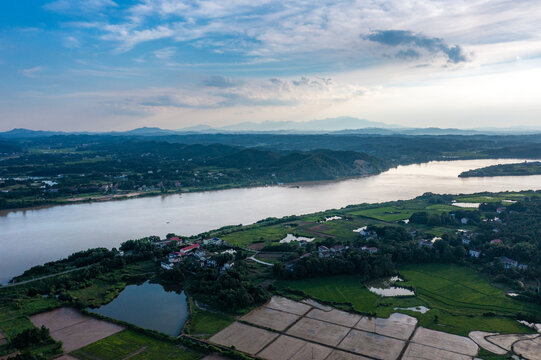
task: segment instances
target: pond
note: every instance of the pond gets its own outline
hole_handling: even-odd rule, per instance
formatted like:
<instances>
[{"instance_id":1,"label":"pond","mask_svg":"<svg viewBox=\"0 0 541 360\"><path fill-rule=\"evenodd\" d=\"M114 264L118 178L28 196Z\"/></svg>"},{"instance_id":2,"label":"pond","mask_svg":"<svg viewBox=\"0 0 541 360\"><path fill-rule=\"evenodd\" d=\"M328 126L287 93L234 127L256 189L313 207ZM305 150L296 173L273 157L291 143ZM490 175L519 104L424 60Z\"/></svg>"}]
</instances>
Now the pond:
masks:
<instances>
[{"instance_id":1,"label":"pond","mask_svg":"<svg viewBox=\"0 0 541 360\"><path fill-rule=\"evenodd\" d=\"M366 285L369 291L383 297L409 296L413 296L416 294L412 290L405 288L394 286L396 282L400 282L404 280L397 276L393 276L393 277L376 280L371 282Z\"/></svg>"},{"instance_id":2,"label":"pond","mask_svg":"<svg viewBox=\"0 0 541 360\"><path fill-rule=\"evenodd\" d=\"M430 309L424 306L417 306L413 307L394 307L394 310L406 310L416 312L423 314L424 314L430 310Z\"/></svg>"},{"instance_id":3,"label":"pond","mask_svg":"<svg viewBox=\"0 0 541 360\"><path fill-rule=\"evenodd\" d=\"M280 240L280 243L289 243L293 241L294 241L301 242L299 241L311 242L315 240L315 238L311 238L299 236L296 236L292 234L288 233L284 238Z\"/></svg>"},{"instance_id":4,"label":"pond","mask_svg":"<svg viewBox=\"0 0 541 360\"><path fill-rule=\"evenodd\" d=\"M96 309L87 309L88 311L132 324L139 327L158 331L165 334L175 337L179 335L180 331L186 320L189 312L186 297L184 293L167 292L160 284L152 284L147 281L141 285L129 285L111 302Z\"/></svg>"}]
</instances>

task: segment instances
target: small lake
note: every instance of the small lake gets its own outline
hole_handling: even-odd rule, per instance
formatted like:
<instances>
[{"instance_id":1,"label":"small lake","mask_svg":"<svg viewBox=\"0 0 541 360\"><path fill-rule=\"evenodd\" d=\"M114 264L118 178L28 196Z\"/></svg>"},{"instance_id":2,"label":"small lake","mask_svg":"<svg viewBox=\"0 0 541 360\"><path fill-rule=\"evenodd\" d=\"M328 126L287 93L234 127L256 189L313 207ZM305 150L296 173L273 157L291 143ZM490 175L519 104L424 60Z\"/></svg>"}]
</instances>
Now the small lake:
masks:
<instances>
[{"instance_id":1,"label":"small lake","mask_svg":"<svg viewBox=\"0 0 541 360\"><path fill-rule=\"evenodd\" d=\"M119 246L122 241L153 235L163 236L172 232L183 235L192 235L233 224L250 224L264 218L274 216L298 215L346 206L352 204L380 202L411 199L426 192L459 194L464 193L530 190L541 190L541 175L527 176L511 176L488 178L458 178L459 174L464 171L497 164L522 162L522 159L485 159L481 160L441 161L396 167L378 175L341 181L314 183L291 187L285 186L247 188L140 198L129 200L78 204L26 210L0 211L0 283L4 283L27 268L66 256L74 252L100 246L110 248Z\"/></svg>"},{"instance_id":2,"label":"small lake","mask_svg":"<svg viewBox=\"0 0 541 360\"><path fill-rule=\"evenodd\" d=\"M369 291L383 297L411 296L415 295L414 291L406 288L395 286L395 283L404 281L399 277L394 275L393 277L371 281L366 285Z\"/></svg>"},{"instance_id":3,"label":"small lake","mask_svg":"<svg viewBox=\"0 0 541 360\"><path fill-rule=\"evenodd\" d=\"M415 294L412 290L404 288L392 286L387 288L383 288L369 287L368 290L380 296L385 297L409 296L414 296Z\"/></svg>"},{"instance_id":4,"label":"small lake","mask_svg":"<svg viewBox=\"0 0 541 360\"><path fill-rule=\"evenodd\" d=\"M299 236L296 236L292 234L288 233L284 238L280 240L280 243L289 243L293 241L299 242L302 241L311 242L315 240L315 238L311 238Z\"/></svg>"},{"instance_id":5,"label":"small lake","mask_svg":"<svg viewBox=\"0 0 541 360\"><path fill-rule=\"evenodd\" d=\"M160 284L152 284L147 281L141 285L129 285L111 302L96 309L88 309L89 311L118 320L126 322L144 328L158 331L165 334L175 337L179 335L180 331L186 320L189 312L186 297L183 291L181 294L173 292L167 292Z\"/></svg>"}]
</instances>

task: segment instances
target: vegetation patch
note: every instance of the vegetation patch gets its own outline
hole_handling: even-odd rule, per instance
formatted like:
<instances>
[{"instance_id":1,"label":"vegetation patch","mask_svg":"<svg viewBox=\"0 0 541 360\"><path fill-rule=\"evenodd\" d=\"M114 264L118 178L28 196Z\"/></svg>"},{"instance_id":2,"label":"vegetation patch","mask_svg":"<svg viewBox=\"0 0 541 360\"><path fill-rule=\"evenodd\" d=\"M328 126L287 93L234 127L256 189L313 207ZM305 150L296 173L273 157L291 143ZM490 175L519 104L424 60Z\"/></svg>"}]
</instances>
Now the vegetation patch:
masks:
<instances>
[{"instance_id":1,"label":"vegetation patch","mask_svg":"<svg viewBox=\"0 0 541 360\"><path fill-rule=\"evenodd\" d=\"M135 360L159 359L182 360L196 360L202 358L202 354L196 352L182 347L178 344L150 337L131 330L125 330L82 348L71 353L75 357L82 360L120 360L128 357Z\"/></svg>"},{"instance_id":2,"label":"vegetation patch","mask_svg":"<svg viewBox=\"0 0 541 360\"><path fill-rule=\"evenodd\" d=\"M194 310L192 313L189 324L187 324L187 329L190 334L207 338L216 333L220 331L231 324L235 320L232 316L224 314L218 313L202 310Z\"/></svg>"}]
</instances>

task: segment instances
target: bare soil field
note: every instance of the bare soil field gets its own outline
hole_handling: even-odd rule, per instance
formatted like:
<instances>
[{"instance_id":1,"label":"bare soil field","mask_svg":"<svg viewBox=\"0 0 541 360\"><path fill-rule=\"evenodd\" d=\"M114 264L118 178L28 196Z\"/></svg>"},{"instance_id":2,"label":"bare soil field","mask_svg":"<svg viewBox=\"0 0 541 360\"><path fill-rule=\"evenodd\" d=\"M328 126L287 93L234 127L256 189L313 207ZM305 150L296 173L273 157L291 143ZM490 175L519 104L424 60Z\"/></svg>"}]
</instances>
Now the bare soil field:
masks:
<instances>
[{"instance_id":1,"label":"bare soil field","mask_svg":"<svg viewBox=\"0 0 541 360\"><path fill-rule=\"evenodd\" d=\"M247 325L235 322L209 339L210 341L227 347L234 346L239 350L247 353L253 355L257 353L272 341L279 335L270 331Z\"/></svg>"},{"instance_id":2,"label":"bare soil field","mask_svg":"<svg viewBox=\"0 0 541 360\"><path fill-rule=\"evenodd\" d=\"M529 340L523 340L519 341L513 345L513 351L518 354L527 359L532 360L541 360L541 338L538 336L537 338Z\"/></svg>"},{"instance_id":3,"label":"bare soil field","mask_svg":"<svg viewBox=\"0 0 541 360\"><path fill-rule=\"evenodd\" d=\"M396 313L387 318L363 317L355 326L355 328L363 331L374 332L378 334L405 340L409 339L415 328L417 323L417 319L407 315Z\"/></svg>"},{"instance_id":4,"label":"bare soil field","mask_svg":"<svg viewBox=\"0 0 541 360\"><path fill-rule=\"evenodd\" d=\"M287 331L287 334L302 338L325 345L336 346L341 342L351 329L345 327L317 320L306 318L302 318Z\"/></svg>"},{"instance_id":5,"label":"bare soil field","mask_svg":"<svg viewBox=\"0 0 541 360\"><path fill-rule=\"evenodd\" d=\"M338 350L333 350L333 351L330 355L326 360L372 360L361 355L357 355L342 351Z\"/></svg>"},{"instance_id":6,"label":"bare soil field","mask_svg":"<svg viewBox=\"0 0 541 360\"><path fill-rule=\"evenodd\" d=\"M490 342L496 344L496 345L509 351L512 351L512 344L520 340L526 340L534 338L538 336L537 334L508 334L506 335L499 335L489 336L485 338Z\"/></svg>"},{"instance_id":7,"label":"bare soil field","mask_svg":"<svg viewBox=\"0 0 541 360\"><path fill-rule=\"evenodd\" d=\"M320 310L326 311L330 311L334 309L330 306L324 305L312 299L306 299L301 302Z\"/></svg>"},{"instance_id":8,"label":"bare soil field","mask_svg":"<svg viewBox=\"0 0 541 360\"><path fill-rule=\"evenodd\" d=\"M115 324L89 317L72 308L61 308L31 316L30 319L33 324L38 327L44 326L50 329L51 336L55 339L63 342L63 348L65 352L70 352L95 342L125 329L123 327Z\"/></svg>"},{"instance_id":9,"label":"bare soil field","mask_svg":"<svg viewBox=\"0 0 541 360\"><path fill-rule=\"evenodd\" d=\"M202 360L230 360L230 359L218 354L210 354L201 359Z\"/></svg>"},{"instance_id":10,"label":"bare soil field","mask_svg":"<svg viewBox=\"0 0 541 360\"><path fill-rule=\"evenodd\" d=\"M306 345L302 348L292 357L288 360L326 360L328 355L332 351L330 348L312 343L306 343Z\"/></svg>"},{"instance_id":11,"label":"bare soil field","mask_svg":"<svg viewBox=\"0 0 541 360\"><path fill-rule=\"evenodd\" d=\"M477 344L468 338L460 336L427 329L420 326L416 331L411 341L415 343L424 345L456 353L471 356L477 356L479 348Z\"/></svg>"},{"instance_id":12,"label":"bare soil field","mask_svg":"<svg viewBox=\"0 0 541 360\"><path fill-rule=\"evenodd\" d=\"M279 331L283 331L297 320L301 316L265 307L261 307L254 310L248 314L242 317L241 320L263 327L274 329Z\"/></svg>"},{"instance_id":13,"label":"bare soil field","mask_svg":"<svg viewBox=\"0 0 541 360\"><path fill-rule=\"evenodd\" d=\"M358 330L352 330L339 345L339 348L378 359L387 360L394 360L398 358L406 344L406 341L399 340L376 334Z\"/></svg>"},{"instance_id":14,"label":"bare soil field","mask_svg":"<svg viewBox=\"0 0 541 360\"><path fill-rule=\"evenodd\" d=\"M330 311L325 311L318 309L313 309L305 316L315 319L325 321L348 327L353 327L361 319L361 315L354 314L339 310L335 309L331 309Z\"/></svg>"},{"instance_id":15,"label":"bare soil field","mask_svg":"<svg viewBox=\"0 0 541 360\"><path fill-rule=\"evenodd\" d=\"M469 337L476 343L481 347L493 353L500 355L505 355L508 351L492 343L484 338L488 336L499 335L495 333L491 333L480 331L474 331L469 333Z\"/></svg>"},{"instance_id":16,"label":"bare soil field","mask_svg":"<svg viewBox=\"0 0 541 360\"><path fill-rule=\"evenodd\" d=\"M282 335L268 346L259 353L258 352L258 357L269 360L276 360L289 359L293 356L303 347L307 344L307 342L299 339L284 335Z\"/></svg>"},{"instance_id":17,"label":"bare soil field","mask_svg":"<svg viewBox=\"0 0 541 360\"><path fill-rule=\"evenodd\" d=\"M298 315L303 315L307 313L311 308L309 305L294 301L283 297L273 296L269 302L265 306L269 308L282 311L287 312Z\"/></svg>"},{"instance_id":18,"label":"bare soil field","mask_svg":"<svg viewBox=\"0 0 541 360\"><path fill-rule=\"evenodd\" d=\"M455 353L440 349L429 346L414 343L410 343L407 348L401 360L425 360L429 359L448 360L472 360L471 356Z\"/></svg>"},{"instance_id":19,"label":"bare soil field","mask_svg":"<svg viewBox=\"0 0 541 360\"><path fill-rule=\"evenodd\" d=\"M339 310L309 299L299 302L275 296L264 306L254 310L240 319L254 325L247 325L236 322L212 337L210 341L227 347L234 346L239 350L266 360L437 360L475 360L479 351L479 345L487 350L500 355L512 350L529 360L541 360L541 334L527 335L521 334L501 335L476 331L470 333L470 337L465 337L419 327L416 318L400 313L394 313L387 319L363 316Z\"/></svg>"},{"instance_id":20,"label":"bare soil field","mask_svg":"<svg viewBox=\"0 0 541 360\"><path fill-rule=\"evenodd\" d=\"M54 359L55 360L78 360L78 359L70 355L66 354L63 355L59 357Z\"/></svg>"}]
</instances>

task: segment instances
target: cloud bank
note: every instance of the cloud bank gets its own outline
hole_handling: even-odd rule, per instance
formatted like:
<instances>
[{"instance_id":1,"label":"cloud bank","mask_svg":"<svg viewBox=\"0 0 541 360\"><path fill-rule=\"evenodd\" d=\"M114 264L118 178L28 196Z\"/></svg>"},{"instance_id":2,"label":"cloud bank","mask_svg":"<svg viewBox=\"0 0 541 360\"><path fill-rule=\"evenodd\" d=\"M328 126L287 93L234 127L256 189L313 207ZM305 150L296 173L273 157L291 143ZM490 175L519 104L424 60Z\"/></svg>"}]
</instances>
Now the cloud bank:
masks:
<instances>
[{"instance_id":1,"label":"cloud bank","mask_svg":"<svg viewBox=\"0 0 541 360\"><path fill-rule=\"evenodd\" d=\"M417 50L421 49L433 54L438 53L442 53L446 55L450 63L458 63L468 61L461 46L457 45L451 46L446 43L443 39L434 37L428 37L422 34L418 34L411 31L399 30L377 30L365 36L370 41L393 47L404 46L409 48L405 50L401 50L397 53L397 57L415 59L421 56Z\"/></svg>"}]
</instances>

